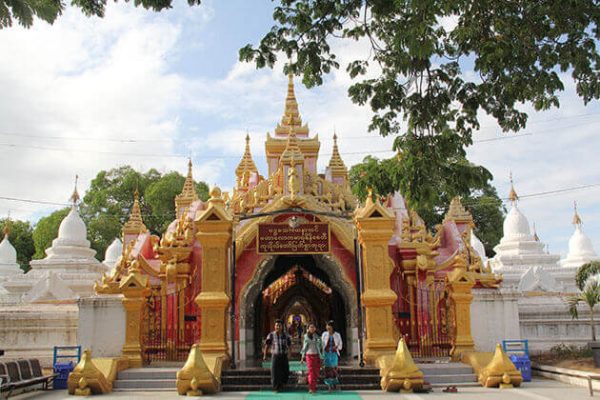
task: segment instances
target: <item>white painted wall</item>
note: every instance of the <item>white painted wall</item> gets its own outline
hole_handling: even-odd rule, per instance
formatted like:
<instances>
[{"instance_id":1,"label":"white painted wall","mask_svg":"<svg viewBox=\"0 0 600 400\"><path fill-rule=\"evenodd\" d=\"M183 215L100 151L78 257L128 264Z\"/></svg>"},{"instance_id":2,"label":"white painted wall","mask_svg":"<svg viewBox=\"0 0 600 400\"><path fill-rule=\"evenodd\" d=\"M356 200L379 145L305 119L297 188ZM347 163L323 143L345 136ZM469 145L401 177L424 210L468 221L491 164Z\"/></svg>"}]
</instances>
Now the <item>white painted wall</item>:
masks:
<instances>
[{"instance_id":1,"label":"white painted wall","mask_svg":"<svg viewBox=\"0 0 600 400\"><path fill-rule=\"evenodd\" d=\"M93 357L117 357L121 355L123 346L125 342L125 336L126 322L125 311L122 304L122 295L108 295L106 296L81 298L78 303L79 307L79 321L77 335L78 342L84 350L89 348L92 352Z\"/></svg>"},{"instance_id":2,"label":"white painted wall","mask_svg":"<svg viewBox=\"0 0 600 400\"><path fill-rule=\"evenodd\" d=\"M516 339L520 339L518 300L518 293L511 291L507 291L500 289L472 289L473 299L471 306L471 329L476 351L494 351L495 345L503 340Z\"/></svg>"}]
</instances>

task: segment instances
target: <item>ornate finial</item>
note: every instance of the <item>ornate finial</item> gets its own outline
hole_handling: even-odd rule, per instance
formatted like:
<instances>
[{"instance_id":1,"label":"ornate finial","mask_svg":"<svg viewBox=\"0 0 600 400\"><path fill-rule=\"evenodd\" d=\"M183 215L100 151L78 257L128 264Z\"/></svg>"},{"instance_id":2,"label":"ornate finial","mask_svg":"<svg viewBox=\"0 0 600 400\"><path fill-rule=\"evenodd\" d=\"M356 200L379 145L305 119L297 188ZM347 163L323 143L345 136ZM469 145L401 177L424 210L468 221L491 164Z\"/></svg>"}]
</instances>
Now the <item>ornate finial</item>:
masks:
<instances>
[{"instance_id":1,"label":"ornate finial","mask_svg":"<svg viewBox=\"0 0 600 400\"><path fill-rule=\"evenodd\" d=\"M511 186L508 198L513 204L517 202L519 198L514 188L514 184L512 175L512 171L511 171L509 177L510 175L510 182Z\"/></svg>"},{"instance_id":2,"label":"ornate finial","mask_svg":"<svg viewBox=\"0 0 600 400\"><path fill-rule=\"evenodd\" d=\"M70 202L71 201L73 206L76 206L78 201L80 200L80 196L78 193L77 187L78 181L78 175L75 176L75 181L74 190L70 198Z\"/></svg>"},{"instance_id":3,"label":"ornate finial","mask_svg":"<svg viewBox=\"0 0 600 400\"><path fill-rule=\"evenodd\" d=\"M178 216L182 210L189 207L194 201L198 199L193 178L193 166L191 156L188 160L188 170L187 174L182 190L180 194L176 196L175 200Z\"/></svg>"},{"instance_id":4,"label":"ornate finial","mask_svg":"<svg viewBox=\"0 0 600 400\"><path fill-rule=\"evenodd\" d=\"M123 229L123 235L134 234L138 234L143 233L147 231L147 229L143 222L141 211L139 203L139 192L136 186L134 194L134 202L130 213L129 220L124 224Z\"/></svg>"},{"instance_id":5,"label":"ornate finial","mask_svg":"<svg viewBox=\"0 0 600 400\"><path fill-rule=\"evenodd\" d=\"M210 190L210 192L209 194L211 199L220 199L222 195L221 189L218 186L214 185L213 186Z\"/></svg>"},{"instance_id":6,"label":"ornate finial","mask_svg":"<svg viewBox=\"0 0 600 400\"><path fill-rule=\"evenodd\" d=\"M5 223L3 230L4 235L5 239L7 239L11 232L11 225L10 214L9 214Z\"/></svg>"},{"instance_id":7,"label":"ornate finial","mask_svg":"<svg viewBox=\"0 0 600 400\"><path fill-rule=\"evenodd\" d=\"M533 239L538 242L540 241L540 239L538 235L536 229L536 225L534 221L533 224Z\"/></svg>"},{"instance_id":8,"label":"ornate finial","mask_svg":"<svg viewBox=\"0 0 600 400\"><path fill-rule=\"evenodd\" d=\"M444 220L453 220L457 223L466 223L473 226L473 218L470 212L466 210L461 201L459 196L455 196L451 201L449 208Z\"/></svg>"},{"instance_id":9,"label":"ornate finial","mask_svg":"<svg viewBox=\"0 0 600 400\"><path fill-rule=\"evenodd\" d=\"M373 188L369 187L367 190L367 197L366 204L372 204L373 202Z\"/></svg>"},{"instance_id":10,"label":"ornate finial","mask_svg":"<svg viewBox=\"0 0 600 400\"><path fill-rule=\"evenodd\" d=\"M294 126L301 136L308 135L308 128L306 125L302 125L302 120L300 116L298 103L296 99L294 84L293 75L290 71L288 75L287 95L285 101L284 113L280 122L274 131L278 135L284 135L288 133L290 126Z\"/></svg>"},{"instance_id":11,"label":"ornate finial","mask_svg":"<svg viewBox=\"0 0 600 400\"><path fill-rule=\"evenodd\" d=\"M241 178L247 171L248 174L253 173L258 173L258 170L253 160L251 152L250 143L250 136L247 131L245 138L245 150L241 160L237 167L235 171L237 177ZM242 181L242 185L246 183Z\"/></svg>"},{"instance_id":12,"label":"ornate finial","mask_svg":"<svg viewBox=\"0 0 600 400\"><path fill-rule=\"evenodd\" d=\"M577 203L578 202L574 201L574 216L573 214L572 224L577 226L581 226L582 222L581 218L578 213L577 207Z\"/></svg>"},{"instance_id":13,"label":"ornate finial","mask_svg":"<svg viewBox=\"0 0 600 400\"><path fill-rule=\"evenodd\" d=\"M333 176L346 178L348 173L347 169L339 153L337 142L337 135L334 130L333 140L333 144L332 155L329 164L329 168Z\"/></svg>"},{"instance_id":14,"label":"ornate finial","mask_svg":"<svg viewBox=\"0 0 600 400\"><path fill-rule=\"evenodd\" d=\"M299 164L304 163L304 156L301 151L299 147L295 129L294 126L289 126L288 131L288 137L285 149L282 154L280 159L281 163L285 164L293 162Z\"/></svg>"}]
</instances>

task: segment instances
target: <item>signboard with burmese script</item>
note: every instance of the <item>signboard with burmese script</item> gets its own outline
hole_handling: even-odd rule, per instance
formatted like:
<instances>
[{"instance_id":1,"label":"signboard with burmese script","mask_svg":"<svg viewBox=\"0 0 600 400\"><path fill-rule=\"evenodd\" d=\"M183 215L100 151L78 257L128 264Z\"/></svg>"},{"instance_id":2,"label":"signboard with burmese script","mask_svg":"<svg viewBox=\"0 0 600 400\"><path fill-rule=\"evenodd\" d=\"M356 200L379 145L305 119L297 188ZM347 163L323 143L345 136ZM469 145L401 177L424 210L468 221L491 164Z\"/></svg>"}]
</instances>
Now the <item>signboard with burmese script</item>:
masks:
<instances>
[{"instance_id":1,"label":"signboard with burmese script","mask_svg":"<svg viewBox=\"0 0 600 400\"><path fill-rule=\"evenodd\" d=\"M329 253L330 249L330 228L328 223L306 223L293 227L286 223L262 223L258 225L257 252L260 254L320 254Z\"/></svg>"}]
</instances>

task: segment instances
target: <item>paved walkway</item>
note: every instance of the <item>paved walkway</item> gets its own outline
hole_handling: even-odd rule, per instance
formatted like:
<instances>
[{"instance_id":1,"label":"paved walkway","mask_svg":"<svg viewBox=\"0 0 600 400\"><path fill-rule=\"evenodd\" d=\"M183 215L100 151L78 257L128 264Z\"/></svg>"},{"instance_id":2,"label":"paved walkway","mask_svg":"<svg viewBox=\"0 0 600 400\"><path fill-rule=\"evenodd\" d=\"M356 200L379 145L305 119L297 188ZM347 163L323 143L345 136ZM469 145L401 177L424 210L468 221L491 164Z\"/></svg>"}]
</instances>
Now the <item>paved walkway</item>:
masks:
<instances>
[{"instance_id":1,"label":"paved walkway","mask_svg":"<svg viewBox=\"0 0 600 400\"><path fill-rule=\"evenodd\" d=\"M586 388L568 385L552 380L536 379L532 382L525 383L523 387L518 389L486 389L481 387L459 388L459 393L444 393L437 389L433 392L426 394L390 394L373 391L338 393L329 394L325 393L320 393L313 395L298 392L277 394L269 392L261 393L222 393L204 398L247 400L332 400L336 399L345 400L356 400L360 399L367 400L392 399L415 400L435 400L439 399L452 400L474 399L497 400L589 400L590 396ZM108 395L90 397L99 400L117 399L166 400L185 399L175 393L169 392L116 392ZM17 400L33 399L38 400L74 400L81 399L81 397L68 396L65 391L32 392L10 398Z\"/></svg>"}]
</instances>

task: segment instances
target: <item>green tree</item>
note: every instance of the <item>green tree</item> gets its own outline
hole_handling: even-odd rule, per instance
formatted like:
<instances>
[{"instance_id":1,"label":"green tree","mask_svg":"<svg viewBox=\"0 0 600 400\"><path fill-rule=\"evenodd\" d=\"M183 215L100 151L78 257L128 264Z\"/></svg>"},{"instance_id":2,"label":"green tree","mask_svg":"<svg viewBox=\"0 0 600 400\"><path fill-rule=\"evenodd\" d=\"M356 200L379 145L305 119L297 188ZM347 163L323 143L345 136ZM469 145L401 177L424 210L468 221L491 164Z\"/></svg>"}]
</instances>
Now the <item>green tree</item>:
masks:
<instances>
[{"instance_id":1,"label":"green tree","mask_svg":"<svg viewBox=\"0 0 600 400\"><path fill-rule=\"evenodd\" d=\"M583 303L588 306L590 314L590 322L592 341L596 341L596 335L594 315L594 307L600 303L600 281L598 276L591 276L586 282L582 290L579 294L570 296L566 300L569 308L569 312L574 319L579 317L578 316L577 304Z\"/></svg>"},{"instance_id":2,"label":"green tree","mask_svg":"<svg viewBox=\"0 0 600 400\"><path fill-rule=\"evenodd\" d=\"M403 155L399 187L411 205L435 204L437 182L451 175L461 175L483 182L491 178L489 171L466 162L465 148L472 144L472 133L479 128L479 116L487 114L494 118L504 131L516 131L526 126L527 115L522 109L529 104L537 111L559 106L558 93L564 89L564 73L569 72L584 103L600 97L600 58L596 43L600 36L600 8L594 0L559 1L499 0L394 1L386 0L281 0L273 13L275 24L256 46L248 45L240 50L240 60L254 62L258 68L273 67L280 53L291 60L285 70L302 75L305 86L321 85L325 74L340 66L336 52L340 42L363 40L371 46L365 57L352 59L344 66L355 83L349 87L349 95L354 103L371 106L373 115L369 129L378 131L382 135L398 134L393 147Z\"/></svg>"},{"instance_id":3,"label":"green tree","mask_svg":"<svg viewBox=\"0 0 600 400\"><path fill-rule=\"evenodd\" d=\"M592 261L582 265L577 271L575 279L576 285L580 291L583 291L587 282L589 278L595 275L600 275L600 261Z\"/></svg>"},{"instance_id":4,"label":"green tree","mask_svg":"<svg viewBox=\"0 0 600 400\"><path fill-rule=\"evenodd\" d=\"M83 198L81 209L82 216L88 228L88 237L97 253L97 258L102 259L106 249L115 238L120 236L122 226L128 219L134 199L134 191L138 189L141 212L144 222L147 227L152 233L161 235L175 217L175 196L181 192L185 178L177 172L170 172L163 175L154 169L141 173L128 166L123 166L106 171L100 171L92 182L90 187ZM208 186L203 182L195 182L198 195L201 200L208 200Z\"/></svg>"},{"instance_id":5,"label":"green tree","mask_svg":"<svg viewBox=\"0 0 600 400\"><path fill-rule=\"evenodd\" d=\"M32 258L35 259L43 259L46 255L45 250L51 246L53 240L57 237L60 224L70 211L70 208L66 208L55 211L47 216L42 218L36 223L32 233L35 248L35 252Z\"/></svg>"},{"instance_id":6,"label":"green tree","mask_svg":"<svg viewBox=\"0 0 600 400\"><path fill-rule=\"evenodd\" d=\"M10 227L9 240L17 252L17 261L24 272L30 270L29 263L35 251L35 247L33 237L33 229L31 225L28 221L12 220L9 221L6 219L0 219L0 226L5 227L8 221Z\"/></svg>"},{"instance_id":7,"label":"green tree","mask_svg":"<svg viewBox=\"0 0 600 400\"><path fill-rule=\"evenodd\" d=\"M80 208L82 217L86 223L88 230L88 237L97 253L96 257L102 259L106 249L114 239L120 235L122 225L127 221L134 201L134 194L137 189L140 196L140 206L146 225L151 231L158 232L153 224L152 212L150 206L146 203L144 194L147 187L160 179L161 174L153 168L143 174L128 166L123 166L106 171L100 171L92 181L89 189L85 194Z\"/></svg>"},{"instance_id":8,"label":"green tree","mask_svg":"<svg viewBox=\"0 0 600 400\"><path fill-rule=\"evenodd\" d=\"M177 172L171 172L164 175L159 179L147 187L144 197L147 203L150 207L152 211L152 224L156 227L159 232L164 232L168 226L175 218L175 197L180 194L186 178ZM204 201L208 200L208 186L203 182L196 182L196 191L200 199Z\"/></svg>"},{"instance_id":9,"label":"green tree","mask_svg":"<svg viewBox=\"0 0 600 400\"><path fill-rule=\"evenodd\" d=\"M52 24L62 13L65 7L65 2L58 0L0 0L0 28L11 27L14 21L27 28L31 27L35 17ZM71 4L80 8L86 15L102 17L104 16L106 1L86 0L72 0ZM135 6L141 6L147 9L158 11L172 7L172 0L134 0ZM199 5L202 0L188 0L188 5Z\"/></svg>"},{"instance_id":10,"label":"green tree","mask_svg":"<svg viewBox=\"0 0 600 400\"><path fill-rule=\"evenodd\" d=\"M468 173L460 174L455 174L448 171L444 173L443 179L426 183L432 192L428 194L428 201L417 201L410 206L419 214L430 229L442 222L444 216L453 197L460 196L464 205L472 213L476 226L475 232L485 246L486 252L490 256L494 255L493 248L499 241L502 235L503 215L503 210L502 202L493 186L489 182L478 179L476 173L474 179L468 172L475 166L465 165L464 169ZM368 188L372 188L376 194L385 196L397 191L403 192L401 183L405 168L403 164L407 161L403 156L380 160L376 157L368 156L362 162L351 167L349 174L349 178L353 191L361 200L365 199ZM464 164L468 164L465 159Z\"/></svg>"}]
</instances>

